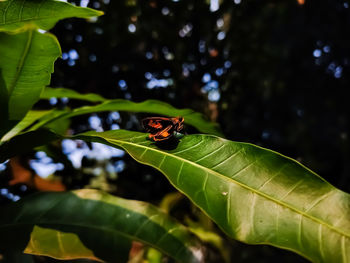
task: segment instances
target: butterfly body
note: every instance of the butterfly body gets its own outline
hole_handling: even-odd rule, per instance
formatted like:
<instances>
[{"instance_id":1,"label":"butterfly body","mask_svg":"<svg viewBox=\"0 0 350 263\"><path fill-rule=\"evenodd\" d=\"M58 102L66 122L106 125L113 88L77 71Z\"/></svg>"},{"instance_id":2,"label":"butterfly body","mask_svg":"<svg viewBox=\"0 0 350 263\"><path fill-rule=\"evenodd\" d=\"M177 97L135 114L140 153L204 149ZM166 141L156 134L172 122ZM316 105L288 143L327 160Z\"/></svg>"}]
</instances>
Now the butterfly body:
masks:
<instances>
[{"instance_id":1,"label":"butterfly body","mask_svg":"<svg viewBox=\"0 0 350 263\"><path fill-rule=\"evenodd\" d=\"M182 130L183 128L184 117L175 117L171 118L161 117L149 117L142 120L142 124L145 130L150 133L149 138L154 141L164 141L169 139L174 136L174 132L178 132Z\"/></svg>"}]
</instances>

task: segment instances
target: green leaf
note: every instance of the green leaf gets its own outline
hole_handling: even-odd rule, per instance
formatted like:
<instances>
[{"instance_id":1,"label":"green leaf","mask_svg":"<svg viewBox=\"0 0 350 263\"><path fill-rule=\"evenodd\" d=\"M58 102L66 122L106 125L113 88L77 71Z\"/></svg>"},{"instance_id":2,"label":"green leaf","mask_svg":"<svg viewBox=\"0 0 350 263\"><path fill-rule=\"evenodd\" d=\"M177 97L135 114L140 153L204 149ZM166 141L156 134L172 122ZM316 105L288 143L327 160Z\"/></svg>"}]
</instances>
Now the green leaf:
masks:
<instances>
[{"instance_id":1,"label":"green leaf","mask_svg":"<svg viewBox=\"0 0 350 263\"><path fill-rule=\"evenodd\" d=\"M75 109L71 113L63 114L49 120L49 118L35 127L37 128L41 127L49 123L61 118L69 118L85 114L89 114L98 112L109 111L118 111L139 112L150 113L159 115L172 116L182 116L185 120L185 124L189 124L199 130L200 132L213 134L216 135L222 135L218 124L209 121L201 114L190 109L179 109L175 108L168 104L160 101L154 100L147 100L143 102L137 103L126 100L121 99L117 99L113 100L107 100L100 104L93 106L87 106Z\"/></svg>"},{"instance_id":2,"label":"green leaf","mask_svg":"<svg viewBox=\"0 0 350 263\"><path fill-rule=\"evenodd\" d=\"M39 28L45 30L51 29L59 20L72 17L87 18L95 16L99 16L103 14L103 12L87 8L78 7L61 1L48 0L40 1L16 0L12 0L8 1L0 1L0 31L15 32L24 31L29 28Z\"/></svg>"},{"instance_id":3,"label":"green leaf","mask_svg":"<svg viewBox=\"0 0 350 263\"><path fill-rule=\"evenodd\" d=\"M69 113L71 111L68 109L60 110L54 109L48 113L38 120L34 125L30 127L29 131L34 131L44 126L45 125L47 125L47 127L53 126L59 123L63 120L63 121L66 119L60 117L65 115ZM52 120L58 120L54 122Z\"/></svg>"},{"instance_id":4,"label":"green leaf","mask_svg":"<svg viewBox=\"0 0 350 263\"><path fill-rule=\"evenodd\" d=\"M42 118L46 115L51 114L49 113L53 110L41 111L31 110L33 111L29 111L23 119L14 127L6 134L1 138L0 136L0 142L6 141L10 139L24 130L34 123L36 121Z\"/></svg>"},{"instance_id":5,"label":"green leaf","mask_svg":"<svg viewBox=\"0 0 350 263\"><path fill-rule=\"evenodd\" d=\"M107 100L101 96L100 95L91 93L87 94L81 94L73 90L64 88L54 88L46 87L40 96L41 99L49 99L53 97L60 98L66 98L82 100L93 102L102 102Z\"/></svg>"},{"instance_id":6,"label":"green leaf","mask_svg":"<svg viewBox=\"0 0 350 263\"><path fill-rule=\"evenodd\" d=\"M0 138L13 126L9 125L8 114L8 94L4 79L3 78L2 74L2 70L0 67L0 121Z\"/></svg>"},{"instance_id":7,"label":"green leaf","mask_svg":"<svg viewBox=\"0 0 350 263\"><path fill-rule=\"evenodd\" d=\"M103 143L124 149L135 159L140 162L154 167L162 172L178 190L185 194L211 218L231 237L250 244L268 244L293 251L315 262L350 262L350 195L339 190L314 173L297 162L280 154L251 144L235 142L208 135L192 135L184 136L174 150L161 150L162 145L154 143L146 139L146 134L121 130L99 133L90 131L76 137L81 139Z\"/></svg>"},{"instance_id":8,"label":"green leaf","mask_svg":"<svg viewBox=\"0 0 350 263\"><path fill-rule=\"evenodd\" d=\"M56 193L41 193L12 204L3 210L3 214L0 218L0 249L16 249L30 254L43 255L61 259L87 258L104 260L108 262L126 262L130 247L131 241L135 240L154 247L166 254L181 262L200 262L195 253L199 253L196 241L189 233L187 229L153 206L143 202L127 200L94 190L80 190L72 192Z\"/></svg>"},{"instance_id":9,"label":"green leaf","mask_svg":"<svg viewBox=\"0 0 350 263\"><path fill-rule=\"evenodd\" d=\"M38 99L42 90L50 81L50 76L53 71L54 62L61 54L60 46L56 38L50 34L42 34L33 30L29 30L19 34L12 34L0 33L0 67L3 79L6 86L9 100L8 105L8 114L10 120L20 120Z\"/></svg>"}]
</instances>

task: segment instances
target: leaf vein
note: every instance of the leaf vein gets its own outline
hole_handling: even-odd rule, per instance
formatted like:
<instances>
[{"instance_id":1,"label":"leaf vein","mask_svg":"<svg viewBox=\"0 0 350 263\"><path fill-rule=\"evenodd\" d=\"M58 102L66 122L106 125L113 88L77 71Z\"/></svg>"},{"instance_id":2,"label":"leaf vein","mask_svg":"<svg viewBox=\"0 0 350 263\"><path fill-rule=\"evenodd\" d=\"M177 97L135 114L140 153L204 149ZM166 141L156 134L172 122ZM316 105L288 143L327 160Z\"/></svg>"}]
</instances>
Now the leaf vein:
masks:
<instances>
[{"instance_id":1,"label":"leaf vein","mask_svg":"<svg viewBox=\"0 0 350 263\"><path fill-rule=\"evenodd\" d=\"M57 240L59 245L60 251L61 249L62 254L66 254L63 252L65 251L61 236L61 232L57 231Z\"/></svg>"},{"instance_id":2,"label":"leaf vein","mask_svg":"<svg viewBox=\"0 0 350 263\"><path fill-rule=\"evenodd\" d=\"M307 212L311 210L313 208L323 200L332 194L332 191L327 192L326 194L324 194L310 205L311 206L304 211Z\"/></svg>"},{"instance_id":3,"label":"leaf vein","mask_svg":"<svg viewBox=\"0 0 350 263\"><path fill-rule=\"evenodd\" d=\"M276 173L263 183L258 189L259 190L260 190L266 185L270 182L284 170L285 166L287 166L287 164L285 164L277 171L276 172Z\"/></svg>"},{"instance_id":4,"label":"leaf vein","mask_svg":"<svg viewBox=\"0 0 350 263\"><path fill-rule=\"evenodd\" d=\"M232 155L225 159L219 162L219 163L209 169L214 169L216 168L230 159L234 157L241 152L243 148L241 148L241 149L237 151Z\"/></svg>"},{"instance_id":5,"label":"leaf vein","mask_svg":"<svg viewBox=\"0 0 350 263\"><path fill-rule=\"evenodd\" d=\"M322 244L323 241L322 238L322 224L320 224L318 229L318 233L319 247L321 258L322 259L324 259L323 242Z\"/></svg>"},{"instance_id":6,"label":"leaf vein","mask_svg":"<svg viewBox=\"0 0 350 263\"><path fill-rule=\"evenodd\" d=\"M302 226L303 216L301 213L300 217L298 229L298 235L297 237L298 243L300 247L301 250L303 248L301 234L302 236Z\"/></svg>"},{"instance_id":7,"label":"leaf vein","mask_svg":"<svg viewBox=\"0 0 350 263\"><path fill-rule=\"evenodd\" d=\"M25 3L26 0L23 0L20 8L19 16L19 20L21 20L22 19L23 11Z\"/></svg>"},{"instance_id":8,"label":"leaf vein","mask_svg":"<svg viewBox=\"0 0 350 263\"><path fill-rule=\"evenodd\" d=\"M3 15L3 22L4 20L3 24L6 24L6 18L8 10L10 6L14 1L15 0L10 0L8 3L8 4L5 9Z\"/></svg>"},{"instance_id":9,"label":"leaf vein","mask_svg":"<svg viewBox=\"0 0 350 263\"><path fill-rule=\"evenodd\" d=\"M180 175L182 171L184 164L184 162L181 162L181 165L177 174L176 179L177 185L179 185L179 181Z\"/></svg>"},{"instance_id":10,"label":"leaf vein","mask_svg":"<svg viewBox=\"0 0 350 263\"><path fill-rule=\"evenodd\" d=\"M199 145L204 142L202 135L201 138L199 142L194 145L192 145L192 146L185 149L177 152L173 152L173 155L178 155L176 154L182 153L186 151L190 150L198 146Z\"/></svg>"},{"instance_id":11,"label":"leaf vein","mask_svg":"<svg viewBox=\"0 0 350 263\"><path fill-rule=\"evenodd\" d=\"M166 158L166 155L164 155L159 165L159 167L160 169L163 163Z\"/></svg>"},{"instance_id":12,"label":"leaf vein","mask_svg":"<svg viewBox=\"0 0 350 263\"><path fill-rule=\"evenodd\" d=\"M212 153L207 154L195 161L193 162L197 163L206 158L217 152L222 149L225 145L224 143L223 145L222 145L218 148L211 152Z\"/></svg>"},{"instance_id":13,"label":"leaf vein","mask_svg":"<svg viewBox=\"0 0 350 263\"><path fill-rule=\"evenodd\" d=\"M159 215L157 214L155 214L149 217L145 220L144 221L136 230L133 235L136 236L137 236L144 226L150 222L155 217Z\"/></svg>"},{"instance_id":14,"label":"leaf vein","mask_svg":"<svg viewBox=\"0 0 350 263\"><path fill-rule=\"evenodd\" d=\"M20 77L20 73L21 73L26 59L30 49L33 37L33 30L29 30L28 33L28 39L26 43L24 48L23 53L17 67L16 67L17 69L13 80L10 86L9 87L9 97L10 97L15 88L16 85Z\"/></svg>"},{"instance_id":15,"label":"leaf vein","mask_svg":"<svg viewBox=\"0 0 350 263\"><path fill-rule=\"evenodd\" d=\"M280 199L282 200L284 199L294 190L305 180L302 179L300 180L291 187L291 189L286 192Z\"/></svg>"},{"instance_id":16,"label":"leaf vein","mask_svg":"<svg viewBox=\"0 0 350 263\"><path fill-rule=\"evenodd\" d=\"M253 193L252 203L251 206L250 213L250 217L251 231L253 235L255 232L255 225L254 221L255 223L254 217L255 219L255 212L256 200L257 194L255 193Z\"/></svg>"},{"instance_id":17,"label":"leaf vein","mask_svg":"<svg viewBox=\"0 0 350 263\"><path fill-rule=\"evenodd\" d=\"M343 258L343 262L348 262L347 259L347 254L345 253L347 253L346 249L345 240L345 236L343 236L341 240L341 247Z\"/></svg>"}]
</instances>

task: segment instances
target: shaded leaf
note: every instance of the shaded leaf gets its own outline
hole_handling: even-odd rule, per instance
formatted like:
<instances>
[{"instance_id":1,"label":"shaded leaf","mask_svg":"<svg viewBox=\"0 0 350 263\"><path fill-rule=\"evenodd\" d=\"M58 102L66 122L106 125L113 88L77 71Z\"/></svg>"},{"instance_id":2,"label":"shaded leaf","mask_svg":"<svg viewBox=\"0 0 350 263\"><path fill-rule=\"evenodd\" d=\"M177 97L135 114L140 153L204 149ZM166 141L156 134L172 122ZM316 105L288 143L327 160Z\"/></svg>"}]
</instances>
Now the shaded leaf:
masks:
<instances>
[{"instance_id":1,"label":"shaded leaf","mask_svg":"<svg viewBox=\"0 0 350 263\"><path fill-rule=\"evenodd\" d=\"M48 123L55 121L61 118L69 118L80 115L106 111L118 111L139 112L150 113L158 115L173 116L181 116L185 118L185 124L189 124L199 130L200 132L213 134L218 135L222 135L218 124L206 120L205 116L201 114L190 109L178 109L173 107L169 104L160 101L154 100L147 100L143 102L137 103L126 100L120 99L113 100L107 100L100 104L93 106L87 106L75 109L69 113L64 113L54 118L45 120L36 126L36 128L42 127Z\"/></svg>"},{"instance_id":2,"label":"shaded leaf","mask_svg":"<svg viewBox=\"0 0 350 263\"><path fill-rule=\"evenodd\" d=\"M181 262L199 262L195 255L197 249L195 240L190 235L186 228L176 222L150 204L122 199L94 190L79 190L74 192L36 194L31 197L12 204L6 208L0 219L0 249L10 248L38 255L45 255L61 259L83 258L100 259L110 262L126 262L132 239L152 246Z\"/></svg>"},{"instance_id":3,"label":"shaded leaf","mask_svg":"<svg viewBox=\"0 0 350 263\"><path fill-rule=\"evenodd\" d=\"M8 115L8 94L4 79L3 80L2 74L2 70L0 67L0 121L0 138L10 129L12 125L9 124Z\"/></svg>"},{"instance_id":4,"label":"shaded leaf","mask_svg":"<svg viewBox=\"0 0 350 263\"><path fill-rule=\"evenodd\" d=\"M24 31L29 27L33 28L34 27L47 30L51 29L59 20L72 17L87 18L95 16L99 16L103 14L103 12L87 8L78 7L61 1L48 0L42 1L10 0L12 1L0 1L0 31L17 32Z\"/></svg>"},{"instance_id":5,"label":"shaded leaf","mask_svg":"<svg viewBox=\"0 0 350 263\"><path fill-rule=\"evenodd\" d=\"M32 131L34 131L42 127L46 124L47 124L47 127L52 127L60 123L62 120L65 121L64 118L59 118L69 113L71 111L68 109L60 110L54 109L49 112L49 113L45 115L36 122L33 126L31 126L29 130ZM54 122L51 121L54 120L58 120Z\"/></svg>"},{"instance_id":6,"label":"shaded leaf","mask_svg":"<svg viewBox=\"0 0 350 263\"><path fill-rule=\"evenodd\" d=\"M268 244L293 251L315 262L349 262L350 256L350 195L339 190L311 171L295 161L277 153L251 144L235 142L208 135L189 135L182 138L176 149L170 150L163 150L154 143L146 139L146 134L121 130L99 133L90 131L76 137L81 139L103 143L124 149L135 159L141 163L150 165L162 172L178 190L185 194L211 218L231 237L250 244Z\"/></svg>"},{"instance_id":7,"label":"shaded leaf","mask_svg":"<svg viewBox=\"0 0 350 263\"><path fill-rule=\"evenodd\" d=\"M42 90L50 81L50 76L53 71L54 62L61 54L60 46L56 38L50 34L42 34L33 30L29 30L19 34L12 34L0 33L0 68L2 73L2 77L6 86L9 100L8 105L8 114L10 120L20 120L38 99Z\"/></svg>"}]
</instances>

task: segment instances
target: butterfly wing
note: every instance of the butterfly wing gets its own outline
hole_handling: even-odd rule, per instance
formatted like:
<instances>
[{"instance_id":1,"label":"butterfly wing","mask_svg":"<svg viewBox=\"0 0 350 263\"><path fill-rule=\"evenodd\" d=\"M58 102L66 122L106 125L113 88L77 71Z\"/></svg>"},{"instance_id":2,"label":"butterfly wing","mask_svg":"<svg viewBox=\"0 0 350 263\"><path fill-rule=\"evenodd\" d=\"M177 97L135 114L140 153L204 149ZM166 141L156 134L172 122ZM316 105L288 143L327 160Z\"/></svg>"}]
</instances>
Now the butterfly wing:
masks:
<instances>
[{"instance_id":1,"label":"butterfly wing","mask_svg":"<svg viewBox=\"0 0 350 263\"><path fill-rule=\"evenodd\" d=\"M174 131L175 131L179 132L183 127L183 121L184 121L183 117L170 118L162 117L149 117L142 120L142 125L145 130L150 133L149 138L153 140L154 141L164 141L170 138L174 135Z\"/></svg>"},{"instance_id":2,"label":"butterfly wing","mask_svg":"<svg viewBox=\"0 0 350 263\"><path fill-rule=\"evenodd\" d=\"M151 132L149 133L154 134L164 129L170 125L172 125L172 122L170 118L158 117L150 117L142 120L142 125L146 132Z\"/></svg>"},{"instance_id":3,"label":"butterfly wing","mask_svg":"<svg viewBox=\"0 0 350 263\"><path fill-rule=\"evenodd\" d=\"M149 136L152 140L157 141L163 141L168 139L173 136L174 130L174 129L173 125L170 125L165 128L161 130L154 134L150 134Z\"/></svg>"}]
</instances>

